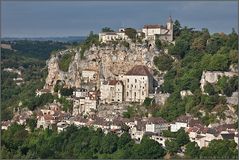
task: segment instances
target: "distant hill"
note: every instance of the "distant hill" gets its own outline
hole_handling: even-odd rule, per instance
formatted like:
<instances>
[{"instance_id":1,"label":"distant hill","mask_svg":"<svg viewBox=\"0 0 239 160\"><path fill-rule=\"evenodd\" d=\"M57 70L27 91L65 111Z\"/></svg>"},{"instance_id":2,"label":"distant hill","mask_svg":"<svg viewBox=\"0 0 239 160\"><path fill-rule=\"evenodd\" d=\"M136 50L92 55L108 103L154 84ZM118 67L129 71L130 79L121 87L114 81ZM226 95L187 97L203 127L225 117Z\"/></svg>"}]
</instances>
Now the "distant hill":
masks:
<instances>
[{"instance_id":1,"label":"distant hill","mask_svg":"<svg viewBox=\"0 0 239 160\"><path fill-rule=\"evenodd\" d=\"M10 41L25 40L40 41L49 41L64 42L80 42L85 40L87 38L84 36L69 36L67 37L41 37L29 38L25 37L21 38L8 37L2 38L2 41Z\"/></svg>"}]
</instances>

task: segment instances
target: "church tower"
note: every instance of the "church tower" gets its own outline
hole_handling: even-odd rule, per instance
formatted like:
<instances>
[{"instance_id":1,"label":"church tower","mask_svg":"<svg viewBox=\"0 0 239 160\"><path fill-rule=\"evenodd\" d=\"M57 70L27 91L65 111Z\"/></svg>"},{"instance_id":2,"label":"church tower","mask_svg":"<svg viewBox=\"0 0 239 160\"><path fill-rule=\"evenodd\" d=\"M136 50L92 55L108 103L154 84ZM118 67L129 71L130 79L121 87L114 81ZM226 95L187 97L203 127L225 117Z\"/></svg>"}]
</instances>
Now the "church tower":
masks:
<instances>
[{"instance_id":1,"label":"church tower","mask_svg":"<svg viewBox=\"0 0 239 160\"><path fill-rule=\"evenodd\" d=\"M169 30L173 29L173 21L171 16L170 15L167 23L167 29Z\"/></svg>"},{"instance_id":2,"label":"church tower","mask_svg":"<svg viewBox=\"0 0 239 160\"><path fill-rule=\"evenodd\" d=\"M167 38L169 41L173 41L173 21L171 16L170 15L167 23L167 30L169 30L168 34L169 34L167 37Z\"/></svg>"}]
</instances>

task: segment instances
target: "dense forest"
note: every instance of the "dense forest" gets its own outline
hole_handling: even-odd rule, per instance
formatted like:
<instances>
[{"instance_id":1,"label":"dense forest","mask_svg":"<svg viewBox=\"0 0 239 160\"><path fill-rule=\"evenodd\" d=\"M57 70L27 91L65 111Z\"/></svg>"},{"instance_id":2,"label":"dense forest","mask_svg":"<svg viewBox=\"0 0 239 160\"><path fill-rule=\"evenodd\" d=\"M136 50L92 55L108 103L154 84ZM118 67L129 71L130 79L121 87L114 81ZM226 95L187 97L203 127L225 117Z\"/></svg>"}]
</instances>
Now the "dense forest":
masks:
<instances>
[{"instance_id":1,"label":"dense forest","mask_svg":"<svg viewBox=\"0 0 239 160\"><path fill-rule=\"evenodd\" d=\"M18 159L22 158L29 159L41 158L54 159L97 159L95 158L104 159L156 159L163 158L166 154L170 154L172 158L180 158L176 154L181 146L186 145L185 158L235 158L237 155L236 143L234 141L222 140L215 140L210 143L209 147L200 149L195 142L189 142L189 137L183 130L179 130L177 133L165 134L172 138L172 140L166 142L166 150L160 144L146 136L145 135L139 144L135 143L127 132L125 132L120 136L110 132L108 134L104 134L101 129L94 130L93 128L78 128L74 126L69 126L66 131L59 133L53 130L45 129L47 130L34 130L30 133L26 131L24 126L14 124L9 129L2 132L1 137L1 146L2 144L1 152L2 158L13 159Z\"/></svg>"}]
</instances>

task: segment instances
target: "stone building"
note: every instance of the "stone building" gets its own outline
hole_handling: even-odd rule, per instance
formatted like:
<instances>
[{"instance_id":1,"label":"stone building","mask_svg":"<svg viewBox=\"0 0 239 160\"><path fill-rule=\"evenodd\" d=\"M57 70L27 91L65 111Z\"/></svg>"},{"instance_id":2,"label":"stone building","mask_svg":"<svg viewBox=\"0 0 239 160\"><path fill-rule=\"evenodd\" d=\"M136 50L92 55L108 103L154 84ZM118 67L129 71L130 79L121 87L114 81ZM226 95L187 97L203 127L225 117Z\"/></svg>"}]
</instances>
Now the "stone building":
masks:
<instances>
[{"instance_id":1,"label":"stone building","mask_svg":"<svg viewBox=\"0 0 239 160\"><path fill-rule=\"evenodd\" d=\"M153 24L145 25L144 26L142 30L142 31L145 35L145 40L156 40L158 37L158 39L170 42L174 41L173 40L173 21L171 17L172 16L170 16L167 23L166 22L166 26L161 25L157 24Z\"/></svg>"},{"instance_id":2,"label":"stone building","mask_svg":"<svg viewBox=\"0 0 239 160\"><path fill-rule=\"evenodd\" d=\"M131 102L138 102L142 103L145 99L145 98L150 96L149 95L151 92L152 94L154 90L153 87L153 78L147 67L143 65L136 65L124 75L118 78L123 81L124 85L124 101Z\"/></svg>"},{"instance_id":3,"label":"stone building","mask_svg":"<svg viewBox=\"0 0 239 160\"><path fill-rule=\"evenodd\" d=\"M84 69L86 70L83 70L81 74L81 78L84 83L87 83L93 81L97 81L98 77L98 75L97 71L88 69Z\"/></svg>"},{"instance_id":4,"label":"stone building","mask_svg":"<svg viewBox=\"0 0 239 160\"><path fill-rule=\"evenodd\" d=\"M128 37L125 33L125 30L121 28L120 28L118 32L103 32L99 33L99 41L100 41L104 43L117 40L124 40L128 39Z\"/></svg>"},{"instance_id":5,"label":"stone building","mask_svg":"<svg viewBox=\"0 0 239 160\"><path fill-rule=\"evenodd\" d=\"M100 97L102 103L111 103L113 102L122 103L124 94L123 95L124 91L123 82L118 80L108 80L110 81L102 82L102 83L100 87L101 94Z\"/></svg>"},{"instance_id":6,"label":"stone building","mask_svg":"<svg viewBox=\"0 0 239 160\"><path fill-rule=\"evenodd\" d=\"M88 113L92 110L96 110L98 103L97 95L97 91L87 91L86 89L82 88L80 88L73 92L73 99L74 97L73 104L73 115L77 115L83 113Z\"/></svg>"}]
</instances>

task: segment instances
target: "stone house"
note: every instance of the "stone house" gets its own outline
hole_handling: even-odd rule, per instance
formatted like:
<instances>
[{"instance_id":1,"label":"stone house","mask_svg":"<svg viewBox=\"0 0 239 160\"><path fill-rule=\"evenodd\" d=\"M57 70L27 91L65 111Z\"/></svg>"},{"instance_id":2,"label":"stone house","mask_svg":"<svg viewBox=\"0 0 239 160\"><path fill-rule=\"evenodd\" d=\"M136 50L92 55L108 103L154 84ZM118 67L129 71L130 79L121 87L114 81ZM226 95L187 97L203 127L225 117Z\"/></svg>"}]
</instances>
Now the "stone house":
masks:
<instances>
[{"instance_id":1,"label":"stone house","mask_svg":"<svg viewBox=\"0 0 239 160\"><path fill-rule=\"evenodd\" d=\"M98 103L98 92L96 91L88 91L84 89L80 89L80 90L74 92L73 97L73 115L77 115L83 113L88 113L92 110L96 110Z\"/></svg>"},{"instance_id":2,"label":"stone house","mask_svg":"<svg viewBox=\"0 0 239 160\"><path fill-rule=\"evenodd\" d=\"M112 131L117 130L121 130L121 129L124 124L120 119L114 118L116 119L113 119L110 125L110 128Z\"/></svg>"},{"instance_id":3,"label":"stone house","mask_svg":"<svg viewBox=\"0 0 239 160\"><path fill-rule=\"evenodd\" d=\"M157 142L163 146L164 148L165 146L165 142L168 138L169 140L169 138L164 137L157 133L147 132L146 132L143 134L149 136L149 138Z\"/></svg>"},{"instance_id":4,"label":"stone house","mask_svg":"<svg viewBox=\"0 0 239 160\"><path fill-rule=\"evenodd\" d=\"M175 120L177 121L175 121L171 124L170 125L170 131L172 132L176 132L181 128L185 128L189 126L189 122L193 119L193 117L184 115L180 116Z\"/></svg>"},{"instance_id":5,"label":"stone house","mask_svg":"<svg viewBox=\"0 0 239 160\"><path fill-rule=\"evenodd\" d=\"M88 94L87 89L83 88L78 88L74 91L73 92L73 96L77 98L82 98L87 96Z\"/></svg>"},{"instance_id":6,"label":"stone house","mask_svg":"<svg viewBox=\"0 0 239 160\"><path fill-rule=\"evenodd\" d=\"M170 16L167 23L166 22L166 26L161 25L157 24L153 24L145 25L144 26L142 30L142 31L145 35L145 40L154 40L154 42L157 38L161 40L172 42L173 40L173 22L171 16Z\"/></svg>"},{"instance_id":7,"label":"stone house","mask_svg":"<svg viewBox=\"0 0 239 160\"><path fill-rule=\"evenodd\" d=\"M164 130L168 130L168 128L169 128L167 123L166 120L162 119L164 118L158 117L152 117L148 118L146 126L146 132L159 133Z\"/></svg>"},{"instance_id":8,"label":"stone house","mask_svg":"<svg viewBox=\"0 0 239 160\"><path fill-rule=\"evenodd\" d=\"M92 125L95 129L100 128L104 131L105 130L111 129L110 128L110 122L106 121L104 118L98 117L94 117L96 118L92 119L92 124L91 122Z\"/></svg>"},{"instance_id":9,"label":"stone house","mask_svg":"<svg viewBox=\"0 0 239 160\"><path fill-rule=\"evenodd\" d=\"M54 123L55 124L63 119L63 118L66 113L60 110L60 107L55 103L51 104L48 107L37 112L37 128L41 128L41 127L45 129L49 127L50 129Z\"/></svg>"},{"instance_id":10,"label":"stone house","mask_svg":"<svg viewBox=\"0 0 239 160\"><path fill-rule=\"evenodd\" d=\"M93 81L97 81L98 77L98 72L95 70L86 69L84 70L83 70L81 74L81 78L84 83L87 83Z\"/></svg>"},{"instance_id":11,"label":"stone house","mask_svg":"<svg viewBox=\"0 0 239 160\"><path fill-rule=\"evenodd\" d=\"M99 33L99 41L100 41L104 43L105 43L117 40L127 40L128 38L129 37L125 34L125 30L124 28L120 28L118 32L103 32Z\"/></svg>"},{"instance_id":12,"label":"stone house","mask_svg":"<svg viewBox=\"0 0 239 160\"><path fill-rule=\"evenodd\" d=\"M79 127L86 126L87 122L88 124L88 119L87 119L77 116L78 117L74 117L73 124Z\"/></svg>"},{"instance_id":13,"label":"stone house","mask_svg":"<svg viewBox=\"0 0 239 160\"><path fill-rule=\"evenodd\" d=\"M200 148L205 147L207 147L212 140L226 139L227 140L234 140L236 134L235 129L230 128L233 126L229 125L221 125L214 128L204 127L197 125L199 126L190 126L187 131L191 142L195 141L198 144Z\"/></svg>"},{"instance_id":14,"label":"stone house","mask_svg":"<svg viewBox=\"0 0 239 160\"><path fill-rule=\"evenodd\" d=\"M154 92L153 85L153 77L146 66L142 65L136 65L124 75L118 78L123 81L124 85L124 101L129 102L140 102L140 103L144 102L145 98L150 96L149 95L149 94Z\"/></svg>"},{"instance_id":15,"label":"stone house","mask_svg":"<svg viewBox=\"0 0 239 160\"><path fill-rule=\"evenodd\" d=\"M124 92L123 82L118 80L108 80L110 81L102 82L102 83L100 87L100 93L101 91L100 98L100 99L102 103L110 103L114 102L121 103L123 102L123 98Z\"/></svg>"}]
</instances>

